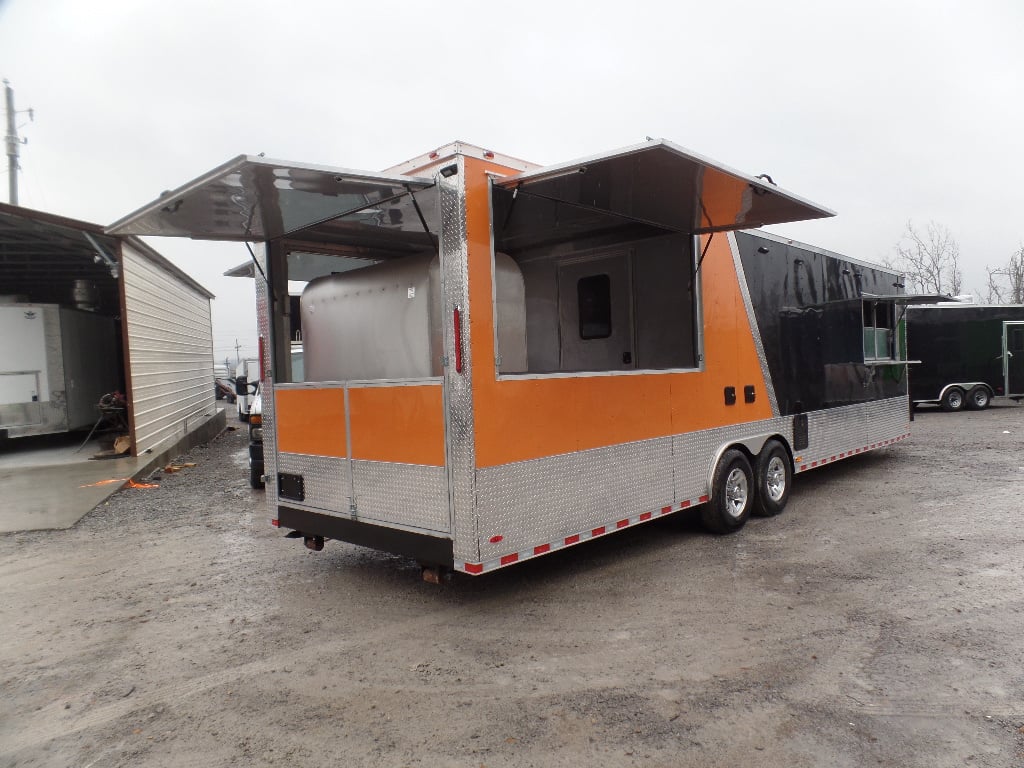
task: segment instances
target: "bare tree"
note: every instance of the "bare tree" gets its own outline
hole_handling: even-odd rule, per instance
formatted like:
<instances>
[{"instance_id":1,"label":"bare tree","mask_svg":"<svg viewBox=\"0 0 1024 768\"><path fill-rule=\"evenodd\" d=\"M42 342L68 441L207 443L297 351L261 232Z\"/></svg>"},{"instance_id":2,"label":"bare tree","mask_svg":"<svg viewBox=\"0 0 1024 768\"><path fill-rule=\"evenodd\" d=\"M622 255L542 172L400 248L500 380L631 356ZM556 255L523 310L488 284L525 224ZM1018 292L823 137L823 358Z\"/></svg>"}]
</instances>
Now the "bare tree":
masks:
<instances>
[{"instance_id":1,"label":"bare tree","mask_svg":"<svg viewBox=\"0 0 1024 768\"><path fill-rule=\"evenodd\" d=\"M988 303L1005 304L1024 304L1024 243L1010 257L1006 264L998 267L985 267L988 275L987 294Z\"/></svg>"},{"instance_id":2,"label":"bare tree","mask_svg":"<svg viewBox=\"0 0 1024 768\"><path fill-rule=\"evenodd\" d=\"M929 222L923 234L908 220L905 233L895 247L896 256L889 265L905 273L909 290L920 293L930 293L958 295L962 288L962 275L959 265L960 246L947 228L933 221Z\"/></svg>"}]
</instances>

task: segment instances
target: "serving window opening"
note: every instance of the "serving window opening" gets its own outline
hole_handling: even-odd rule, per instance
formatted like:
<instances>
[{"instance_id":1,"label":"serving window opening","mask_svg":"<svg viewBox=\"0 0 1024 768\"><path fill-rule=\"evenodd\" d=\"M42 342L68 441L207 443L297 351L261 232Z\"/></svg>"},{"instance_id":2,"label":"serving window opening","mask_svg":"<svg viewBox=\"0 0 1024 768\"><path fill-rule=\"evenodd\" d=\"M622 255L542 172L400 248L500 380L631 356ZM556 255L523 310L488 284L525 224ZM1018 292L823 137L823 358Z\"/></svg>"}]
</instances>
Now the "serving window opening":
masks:
<instances>
[{"instance_id":1,"label":"serving window opening","mask_svg":"<svg viewBox=\"0 0 1024 768\"><path fill-rule=\"evenodd\" d=\"M424 380L442 376L443 357L441 315L443 306L437 240L439 221L436 189L432 188L401 196L316 225L269 243L270 268L268 274L274 299L274 370L277 383L314 383Z\"/></svg>"},{"instance_id":2,"label":"serving window opening","mask_svg":"<svg viewBox=\"0 0 1024 768\"><path fill-rule=\"evenodd\" d=\"M863 349L865 362L874 362L901 359L899 345L894 331L896 327L896 306L892 301L882 302L864 301L862 310L863 318Z\"/></svg>"},{"instance_id":3,"label":"serving window opening","mask_svg":"<svg viewBox=\"0 0 1024 768\"><path fill-rule=\"evenodd\" d=\"M531 375L691 369L699 368L699 305L694 236L604 210L543 197L522 188L511 190L492 185L491 198L495 274L497 364L500 375ZM506 299L519 290L522 303L510 305Z\"/></svg>"}]
</instances>

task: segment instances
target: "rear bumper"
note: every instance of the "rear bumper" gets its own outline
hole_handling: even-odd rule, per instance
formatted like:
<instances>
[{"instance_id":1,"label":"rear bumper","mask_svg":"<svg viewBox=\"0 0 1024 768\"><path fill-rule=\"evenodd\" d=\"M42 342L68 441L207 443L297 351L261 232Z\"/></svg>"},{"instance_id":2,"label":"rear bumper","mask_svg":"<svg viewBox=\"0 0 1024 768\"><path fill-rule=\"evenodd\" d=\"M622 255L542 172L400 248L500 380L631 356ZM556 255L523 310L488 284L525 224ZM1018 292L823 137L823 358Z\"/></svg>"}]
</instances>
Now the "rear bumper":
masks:
<instances>
[{"instance_id":1,"label":"rear bumper","mask_svg":"<svg viewBox=\"0 0 1024 768\"><path fill-rule=\"evenodd\" d=\"M311 536L321 536L412 558L422 563L453 568L454 561L452 540L329 515L278 506L278 521L281 528L296 530Z\"/></svg>"}]
</instances>

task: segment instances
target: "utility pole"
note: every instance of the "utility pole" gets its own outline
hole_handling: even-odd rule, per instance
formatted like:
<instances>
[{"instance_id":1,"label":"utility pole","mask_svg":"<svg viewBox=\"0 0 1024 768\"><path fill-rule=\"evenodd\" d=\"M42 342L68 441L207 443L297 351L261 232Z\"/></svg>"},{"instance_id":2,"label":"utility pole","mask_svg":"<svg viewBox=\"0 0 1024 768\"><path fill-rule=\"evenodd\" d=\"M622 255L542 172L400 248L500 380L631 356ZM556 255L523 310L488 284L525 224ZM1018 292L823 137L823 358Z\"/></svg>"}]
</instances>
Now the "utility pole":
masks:
<instances>
[{"instance_id":1,"label":"utility pole","mask_svg":"<svg viewBox=\"0 0 1024 768\"><path fill-rule=\"evenodd\" d=\"M9 202L13 205L18 205L18 191L17 180L19 148L21 144L27 143L27 140L20 140L17 135L16 112L14 105L14 92L10 85L8 80L4 79L3 83L5 88L7 124L6 143L6 153L8 157L9 173ZM30 120L34 119L33 109L28 109Z\"/></svg>"},{"instance_id":2,"label":"utility pole","mask_svg":"<svg viewBox=\"0 0 1024 768\"><path fill-rule=\"evenodd\" d=\"M236 355L236 364L240 363L240 345L237 338L236 339L235 345Z\"/></svg>"}]
</instances>

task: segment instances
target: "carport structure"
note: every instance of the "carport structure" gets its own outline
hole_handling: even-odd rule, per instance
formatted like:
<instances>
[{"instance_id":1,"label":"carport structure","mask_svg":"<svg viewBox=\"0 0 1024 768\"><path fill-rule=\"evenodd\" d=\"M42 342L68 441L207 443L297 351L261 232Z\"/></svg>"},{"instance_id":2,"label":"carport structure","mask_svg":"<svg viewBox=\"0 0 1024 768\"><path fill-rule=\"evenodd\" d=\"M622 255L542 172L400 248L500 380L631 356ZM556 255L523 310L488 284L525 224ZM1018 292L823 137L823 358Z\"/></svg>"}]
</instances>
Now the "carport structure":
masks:
<instances>
[{"instance_id":1,"label":"carport structure","mask_svg":"<svg viewBox=\"0 0 1024 768\"><path fill-rule=\"evenodd\" d=\"M98 225L0 203L0 290L5 306L58 307L79 312L75 317L107 317L116 328L113 354L98 355L91 368L114 367L101 372L126 396L126 418L133 456L170 450L217 415L213 386L213 353L210 302L214 295L140 239L106 235ZM37 409L24 409L16 414L0 409L0 437L65 431L83 426L66 418L42 425L46 415L42 402ZM47 350L48 387L58 404L73 384L66 378L59 351Z\"/></svg>"}]
</instances>

